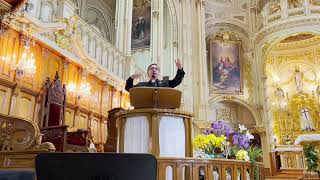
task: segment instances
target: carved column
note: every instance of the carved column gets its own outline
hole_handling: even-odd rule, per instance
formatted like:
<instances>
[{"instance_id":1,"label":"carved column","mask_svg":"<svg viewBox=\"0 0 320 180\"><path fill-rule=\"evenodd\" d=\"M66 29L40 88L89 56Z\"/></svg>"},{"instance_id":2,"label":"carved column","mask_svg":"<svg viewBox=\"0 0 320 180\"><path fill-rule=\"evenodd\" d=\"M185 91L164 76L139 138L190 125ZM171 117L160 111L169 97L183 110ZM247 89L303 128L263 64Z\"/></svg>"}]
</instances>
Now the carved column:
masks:
<instances>
[{"instance_id":1,"label":"carved column","mask_svg":"<svg viewBox=\"0 0 320 180\"><path fill-rule=\"evenodd\" d=\"M199 93L197 105L198 103L198 113L197 111L198 120L207 120L207 113L206 111L208 106L207 105L208 96L209 92L208 89L207 62L206 42L205 41L205 17L204 4L204 0L198 0L196 1L197 21L197 28L196 33L197 37L196 40L198 45L197 47L199 60L198 71L198 95Z\"/></svg>"},{"instance_id":2,"label":"carved column","mask_svg":"<svg viewBox=\"0 0 320 180\"><path fill-rule=\"evenodd\" d=\"M268 95L267 78L266 76L260 78L263 83L264 99L264 116L263 118L265 121L266 132L268 136L267 137L267 142L269 145L268 150L270 151L275 147L275 143L273 139L273 134L274 136L272 124L273 124L272 116L272 112L270 106L269 107L270 103L269 103L270 101Z\"/></svg>"},{"instance_id":3,"label":"carved column","mask_svg":"<svg viewBox=\"0 0 320 180\"><path fill-rule=\"evenodd\" d=\"M160 67L160 68L164 67L163 64L162 58L163 44L163 1L158 0L157 0L152 1L151 9L152 7L151 14L151 33L152 31L151 38L151 51L152 63L157 63ZM161 70L160 73L160 77L164 76L163 75Z\"/></svg>"},{"instance_id":4,"label":"carved column","mask_svg":"<svg viewBox=\"0 0 320 180\"><path fill-rule=\"evenodd\" d=\"M131 36L132 22L132 18L133 0L117 0L116 3L116 17L115 21L116 37L115 46L121 51L126 54L131 54Z\"/></svg>"},{"instance_id":5,"label":"carved column","mask_svg":"<svg viewBox=\"0 0 320 180\"><path fill-rule=\"evenodd\" d=\"M177 41L178 49L178 53L177 58L181 59L182 63L183 63L183 67L186 74L182 83L182 84L179 89L183 91L181 103L181 109L185 110L186 111L192 111L192 107L193 105L188 101L191 101L193 92L192 89L192 64L191 55L192 43L190 42L192 35L192 33L184 33L187 31L191 31L191 22L192 18L190 15L191 13L189 7L190 2L186 1L180 1L177 5L178 21L178 43Z\"/></svg>"}]
</instances>

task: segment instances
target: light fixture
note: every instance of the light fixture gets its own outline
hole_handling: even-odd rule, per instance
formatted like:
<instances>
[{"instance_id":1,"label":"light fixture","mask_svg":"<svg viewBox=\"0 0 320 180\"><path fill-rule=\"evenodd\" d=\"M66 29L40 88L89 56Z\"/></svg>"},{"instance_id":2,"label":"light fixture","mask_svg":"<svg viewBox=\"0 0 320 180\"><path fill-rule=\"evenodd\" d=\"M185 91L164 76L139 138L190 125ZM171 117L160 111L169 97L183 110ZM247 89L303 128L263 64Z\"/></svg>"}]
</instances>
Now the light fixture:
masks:
<instances>
[{"instance_id":1,"label":"light fixture","mask_svg":"<svg viewBox=\"0 0 320 180\"><path fill-rule=\"evenodd\" d=\"M71 93L73 97L77 97L78 101L79 100L84 97L89 97L91 94L91 87L89 83L87 82L86 81L84 77L83 80L78 89L75 83L69 83L66 88L67 88L67 92Z\"/></svg>"},{"instance_id":2,"label":"light fixture","mask_svg":"<svg viewBox=\"0 0 320 180\"><path fill-rule=\"evenodd\" d=\"M82 82L79 89L78 94L79 96L84 97L89 97L91 94L91 88L89 83L85 81L86 82Z\"/></svg>"},{"instance_id":3,"label":"light fixture","mask_svg":"<svg viewBox=\"0 0 320 180\"><path fill-rule=\"evenodd\" d=\"M273 74L272 77L273 82L276 84L278 84L280 81L281 80L279 76L275 74Z\"/></svg>"},{"instance_id":4,"label":"light fixture","mask_svg":"<svg viewBox=\"0 0 320 180\"><path fill-rule=\"evenodd\" d=\"M31 38L29 37L25 37L25 39L23 39L25 44L24 46L24 50L22 54L20 60L19 58L17 64L16 61L16 56L17 55L13 54L10 61L10 70L12 70L16 72L16 77L19 79L25 77L27 77L32 78L36 72L35 58L33 53L31 52L30 47ZM8 61L7 57L2 57L3 62L4 61Z\"/></svg>"}]
</instances>

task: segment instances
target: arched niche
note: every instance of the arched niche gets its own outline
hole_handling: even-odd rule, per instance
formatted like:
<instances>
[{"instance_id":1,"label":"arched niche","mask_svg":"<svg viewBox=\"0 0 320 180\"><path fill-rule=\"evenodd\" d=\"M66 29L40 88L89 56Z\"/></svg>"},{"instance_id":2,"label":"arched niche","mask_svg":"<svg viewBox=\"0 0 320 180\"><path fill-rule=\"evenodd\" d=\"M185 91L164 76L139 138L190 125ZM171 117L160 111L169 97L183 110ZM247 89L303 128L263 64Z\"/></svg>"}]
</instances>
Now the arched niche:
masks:
<instances>
[{"instance_id":1,"label":"arched niche","mask_svg":"<svg viewBox=\"0 0 320 180\"><path fill-rule=\"evenodd\" d=\"M250 129L254 129L255 127L261 123L261 117L257 109L245 101L234 97L219 96L209 102L209 113L210 121L217 121L221 120L224 121L232 126L232 127L237 128L238 124L242 124L246 126L246 127Z\"/></svg>"}]
</instances>

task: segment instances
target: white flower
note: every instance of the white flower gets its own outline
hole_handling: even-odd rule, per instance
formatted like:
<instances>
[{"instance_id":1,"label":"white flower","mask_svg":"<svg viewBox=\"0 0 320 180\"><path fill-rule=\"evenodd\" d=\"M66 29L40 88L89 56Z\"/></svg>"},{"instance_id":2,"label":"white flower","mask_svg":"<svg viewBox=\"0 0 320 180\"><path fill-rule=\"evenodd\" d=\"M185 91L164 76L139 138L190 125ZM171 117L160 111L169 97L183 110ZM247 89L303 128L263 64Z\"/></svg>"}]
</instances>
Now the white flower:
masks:
<instances>
[{"instance_id":1,"label":"white flower","mask_svg":"<svg viewBox=\"0 0 320 180\"><path fill-rule=\"evenodd\" d=\"M248 130L246 133L246 137L249 139L254 139L254 137Z\"/></svg>"},{"instance_id":2,"label":"white flower","mask_svg":"<svg viewBox=\"0 0 320 180\"><path fill-rule=\"evenodd\" d=\"M248 129L243 125L239 124L240 133L241 132L243 132L244 131Z\"/></svg>"},{"instance_id":3,"label":"white flower","mask_svg":"<svg viewBox=\"0 0 320 180\"><path fill-rule=\"evenodd\" d=\"M245 161L249 161L250 159L248 155L246 155L244 159Z\"/></svg>"}]
</instances>

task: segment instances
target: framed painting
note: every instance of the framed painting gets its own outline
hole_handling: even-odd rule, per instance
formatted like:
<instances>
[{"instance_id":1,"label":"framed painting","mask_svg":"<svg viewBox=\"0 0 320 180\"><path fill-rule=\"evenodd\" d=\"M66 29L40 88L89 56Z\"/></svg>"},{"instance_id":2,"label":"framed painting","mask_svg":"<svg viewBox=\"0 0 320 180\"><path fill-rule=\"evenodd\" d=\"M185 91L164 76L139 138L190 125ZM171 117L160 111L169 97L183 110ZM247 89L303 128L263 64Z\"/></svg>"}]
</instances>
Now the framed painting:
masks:
<instances>
[{"instance_id":1,"label":"framed painting","mask_svg":"<svg viewBox=\"0 0 320 180\"><path fill-rule=\"evenodd\" d=\"M212 85L212 89L213 93L220 94L242 94L242 83L240 55L241 40L232 40L230 35L227 40L222 34L222 39L218 39L216 38L212 41L210 41L209 51L210 59L211 79Z\"/></svg>"},{"instance_id":2,"label":"framed painting","mask_svg":"<svg viewBox=\"0 0 320 180\"><path fill-rule=\"evenodd\" d=\"M150 47L151 33L151 4L149 1L145 0L134 0L134 3L132 17L132 21L131 42L131 48L132 50L136 50L148 48Z\"/></svg>"}]
</instances>

